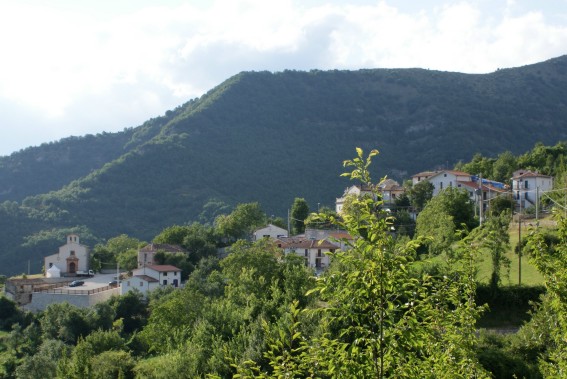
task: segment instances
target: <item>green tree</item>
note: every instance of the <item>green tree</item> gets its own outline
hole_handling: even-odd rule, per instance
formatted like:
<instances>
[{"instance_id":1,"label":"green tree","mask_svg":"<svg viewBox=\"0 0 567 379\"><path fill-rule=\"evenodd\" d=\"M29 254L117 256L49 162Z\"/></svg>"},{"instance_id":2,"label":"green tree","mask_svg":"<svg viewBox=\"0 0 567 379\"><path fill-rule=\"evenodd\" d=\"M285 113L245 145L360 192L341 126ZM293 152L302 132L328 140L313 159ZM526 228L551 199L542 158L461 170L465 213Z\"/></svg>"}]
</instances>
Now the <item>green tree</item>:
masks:
<instances>
[{"instance_id":1,"label":"green tree","mask_svg":"<svg viewBox=\"0 0 567 379\"><path fill-rule=\"evenodd\" d=\"M493 199L490 200L489 205L489 211L492 216L497 216L504 212L512 212L514 208L516 203L511 194L502 194Z\"/></svg>"},{"instance_id":2,"label":"green tree","mask_svg":"<svg viewBox=\"0 0 567 379\"><path fill-rule=\"evenodd\" d=\"M492 172L490 178L497 181L504 183L509 183L512 177L514 171L518 168L517 159L510 151L506 151L498 156L496 160L493 165Z\"/></svg>"},{"instance_id":3,"label":"green tree","mask_svg":"<svg viewBox=\"0 0 567 379\"><path fill-rule=\"evenodd\" d=\"M309 207L307 201L303 198L295 198L291 208L291 222L293 234L302 234L305 230L305 221L309 215Z\"/></svg>"},{"instance_id":4,"label":"green tree","mask_svg":"<svg viewBox=\"0 0 567 379\"><path fill-rule=\"evenodd\" d=\"M259 203L248 203L240 204L228 215L220 215L215 220L215 226L220 235L230 240L234 240L247 237L255 228L265 225L266 219L266 215L261 209Z\"/></svg>"},{"instance_id":5,"label":"green tree","mask_svg":"<svg viewBox=\"0 0 567 379\"><path fill-rule=\"evenodd\" d=\"M463 171L475 175L481 175L485 178L490 178L493 172L493 167L495 159L482 156L482 154L478 153L473 156L472 162L465 163L459 162L455 167L456 170Z\"/></svg>"},{"instance_id":6,"label":"green tree","mask_svg":"<svg viewBox=\"0 0 567 379\"><path fill-rule=\"evenodd\" d=\"M492 263L492 272L490 280L490 285L493 291L496 291L501 281L502 271L505 270L509 271L511 262L505 255L510 247L510 237L508 231L511 217L509 212L505 212L497 216L489 217L483 225L472 232L470 237L477 241L482 248L490 254Z\"/></svg>"},{"instance_id":7,"label":"green tree","mask_svg":"<svg viewBox=\"0 0 567 379\"><path fill-rule=\"evenodd\" d=\"M93 374L100 369L94 366L94 358L101 354L112 350L117 351L125 351L126 347L125 342L116 331L103 331L99 330L93 332L84 338L82 338L78 341L77 345L73 351L65 369L66 377L76 379L92 377L101 377ZM100 363L100 358L96 363Z\"/></svg>"},{"instance_id":8,"label":"green tree","mask_svg":"<svg viewBox=\"0 0 567 379\"><path fill-rule=\"evenodd\" d=\"M66 303L56 303L50 304L40 316L40 322L43 335L45 339L57 339L69 344L75 344L80 337L88 335L91 330L88 316L86 311L71 305Z\"/></svg>"},{"instance_id":9,"label":"green tree","mask_svg":"<svg viewBox=\"0 0 567 379\"><path fill-rule=\"evenodd\" d=\"M416 222L416 236L429 238L428 244L430 254L436 255L447 251L451 245L457 238L455 232L461 230L473 229L477 225L474 216L473 205L469 198L467 191L456 188L447 188L431 199L417 217Z\"/></svg>"},{"instance_id":10,"label":"green tree","mask_svg":"<svg viewBox=\"0 0 567 379\"><path fill-rule=\"evenodd\" d=\"M553 321L554 327L549 330L551 343L547 347L546 359L540 359L540 368L545 378L561 378L567 371L567 345L564 340L567 333L567 219L559 212L555 214L558 225L559 244L551 247L546 241L542 232L536 232L528 238L527 250L530 255L530 260L543 275L548 294L544 299L547 303L542 309L547 311L548 315L547 319Z\"/></svg>"},{"instance_id":11,"label":"green tree","mask_svg":"<svg viewBox=\"0 0 567 379\"><path fill-rule=\"evenodd\" d=\"M60 340L46 339L41 345L37 353L26 357L16 369L16 377L23 379L36 379L55 378L57 373L58 363L62 358L69 356L71 348Z\"/></svg>"},{"instance_id":12,"label":"green tree","mask_svg":"<svg viewBox=\"0 0 567 379\"><path fill-rule=\"evenodd\" d=\"M410 202L413 207L417 209L423 209L429 200L432 198L433 194L434 187L432 183L428 181L421 181L413 186L408 190L409 194Z\"/></svg>"}]
</instances>

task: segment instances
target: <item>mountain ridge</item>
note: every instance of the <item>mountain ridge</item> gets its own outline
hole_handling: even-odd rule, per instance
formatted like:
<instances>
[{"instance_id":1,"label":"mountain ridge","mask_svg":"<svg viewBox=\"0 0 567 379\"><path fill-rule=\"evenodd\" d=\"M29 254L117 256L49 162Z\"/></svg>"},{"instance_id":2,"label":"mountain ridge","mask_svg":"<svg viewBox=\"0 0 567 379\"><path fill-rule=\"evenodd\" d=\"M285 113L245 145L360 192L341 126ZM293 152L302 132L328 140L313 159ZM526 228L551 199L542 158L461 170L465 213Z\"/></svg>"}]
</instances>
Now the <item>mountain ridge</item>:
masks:
<instances>
[{"instance_id":1,"label":"mountain ridge","mask_svg":"<svg viewBox=\"0 0 567 379\"><path fill-rule=\"evenodd\" d=\"M0 159L0 202L0 213L9 232L0 232L0 262L7 272L17 272L22 263L12 263L16 256L29 256L37 269L38 258L57 248L63 231L80 230L86 237L81 240L93 243L122 233L149 240L165 226L199 220L212 221L203 215L206 205L221 202L232 205L258 200L268 214L283 216L295 197L305 197L310 204L331 205L349 183L340 177L342 160L351 158L355 147L380 150L373 173L375 179L385 175L401 180L419 171L440 166L452 166L460 160L469 160L476 151L491 156L507 150L518 153L528 150L538 141L548 144L567 139L567 55L541 63L484 74L466 74L420 69L366 69L354 71L323 71L243 72L228 79L205 94L137 127L119 132L66 140L21 151ZM48 150L58 159L68 150L67 160L55 159L34 164L28 163ZM48 174L54 175L57 179L50 182Z\"/></svg>"}]
</instances>

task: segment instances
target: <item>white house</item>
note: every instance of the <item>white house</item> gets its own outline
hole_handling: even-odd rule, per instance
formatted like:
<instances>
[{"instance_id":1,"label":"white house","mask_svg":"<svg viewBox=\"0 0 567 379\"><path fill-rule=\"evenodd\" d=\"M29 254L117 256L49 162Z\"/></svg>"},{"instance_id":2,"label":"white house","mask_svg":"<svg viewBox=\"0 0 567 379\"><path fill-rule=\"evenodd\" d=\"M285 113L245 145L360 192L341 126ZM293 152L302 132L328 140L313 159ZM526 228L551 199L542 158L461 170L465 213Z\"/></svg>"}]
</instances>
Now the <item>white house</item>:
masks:
<instances>
[{"instance_id":1,"label":"white house","mask_svg":"<svg viewBox=\"0 0 567 379\"><path fill-rule=\"evenodd\" d=\"M343 196L339 198L336 198L336 213L341 214L345 201L349 196L363 197L364 196L373 196L373 192L369 187L365 185L358 184L349 187L345 189Z\"/></svg>"},{"instance_id":2,"label":"white house","mask_svg":"<svg viewBox=\"0 0 567 379\"><path fill-rule=\"evenodd\" d=\"M437 171L423 171L425 172L421 172L412 176L412 184L415 185L420 182L424 180L426 180L437 173Z\"/></svg>"},{"instance_id":3,"label":"white house","mask_svg":"<svg viewBox=\"0 0 567 379\"><path fill-rule=\"evenodd\" d=\"M469 174L465 172L448 170L433 172L425 172L412 176L412 180L414 185L422 181L427 181L433 184L433 196L437 195L442 191L448 188L459 188L467 191L472 202L477 202L482 201L483 209L486 210L491 200L498 196L509 192L509 187L502 183L481 178L477 176Z\"/></svg>"},{"instance_id":4,"label":"white house","mask_svg":"<svg viewBox=\"0 0 567 379\"><path fill-rule=\"evenodd\" d=\"M524 209L535 206L535 204L540 202L543 194L553 188L553 177L526 170L518 170L513 173L512 182L512 187L514 198L516 201L517 205Z\"/></svg>"},{"instance_id":5,"label":"white house","mask_svg":"<svg viewBox=\"0 0 567 379\"><path fill-rule=\"evenodd\" d=\"M265 238L276 239L284 237L288 237L288 232L287 230L269 223L266 227L261 228L254 231L252 237L254 241L261 240L259 239Z\"/></svg>"},{"instance_id":6,"label":"white house","mask_svg":"<svg viewBox=\"0 0 567 379\"><path fill-rule=\"evenodd\" d=\"M444 189L452 187L458 187L459 182L472 182L472 176L465 172L446 170L442 171L439 171L424 179L428 181L433 184L434 188L433 192L433 196L437 195Z\"/></svg>"},{"instance_id":7,"label":"white house","mask_svg":"<svg viewBox=\"0 0 567 379\"><path fill-rule=\"evenodd\" d=\"M306 266L314 269L318 271L326 268L329 266L330 260L329 256L324 253L333 252L339 249L340 247L326 240L320 240L310 239L303 237L291 237L289 238L283 238L277 241L278 247L282 248L285 254L289 254L293 253L299 256L304 257Z\"/></svg>"},{"instance_id":8,"label":"white house","mask_svg":"<svg viewBox=\"0 0 567 379\"><path fill-rule=\"evenodd\" d=\"M89 271L89 252L87 247L80 244L79 236L75 234L68 235L66 244L60 247L58 253L44 257L44 267L46 271L55 266L59 269L62 276L69 275L74 275L78 271Z\"/></svg>"},{"instance_id":9,"label":"white house","mask_svg":"<svg viewBox=\"0 0 567 379\"><path fill-rule=\"evenodd\" d=\"M141 292L145 296L150 292L155 289L160 287L158 279L156 279L147 275L134 275L126 279L121 282L120 291L122 296L123 295L130 291L135 289Z\"/></svg>"},{"instance_id":10,"label":"white house","mask_svg":"<svg viewBox=\"0 0 567 379\"><path fill-rule=\"evenodd\" d=\"M181 269L171 265L149 265L133 270L132 277L123 280L121 284L121 294L124 294L129 291L136 289L143 293L144 295L156 288L163 286L169 286L178 287L181 283Z\"/></svg>"}]
</instances>

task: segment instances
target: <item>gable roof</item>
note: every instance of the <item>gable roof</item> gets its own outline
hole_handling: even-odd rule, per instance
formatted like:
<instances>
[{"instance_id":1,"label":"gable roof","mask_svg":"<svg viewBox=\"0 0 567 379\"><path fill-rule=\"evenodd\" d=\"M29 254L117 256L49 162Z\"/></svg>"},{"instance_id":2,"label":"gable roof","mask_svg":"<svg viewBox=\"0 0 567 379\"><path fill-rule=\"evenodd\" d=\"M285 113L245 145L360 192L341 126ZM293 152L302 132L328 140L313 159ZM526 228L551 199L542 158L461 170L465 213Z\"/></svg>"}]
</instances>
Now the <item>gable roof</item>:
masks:
<instances>
[{"instance_id":1,"label":"gable roof","mask_svg":"<svg viewBox=\"0 0 567 379\"><path fill-rule=\"evenodd\" d=\"M147 275L134 275L133 278L138 278L147 282L151 282L149 283L155 282L159 282L158 280L154 278Z\"/></svg>"},{"instance_id":2,"label":"gable roof","mask_svg":"<svg viewBox=\"0 0 567 379\"><path fill-rule=\"evenodd\" d=\"M159 272L173 272L177 271L178 272L182 271L182 270L172 265L146 265L146 267Z\"/></svg>"},{"instance_id":3,"label":"gable roof","mask_svg":"<svg viewBox=\"0 0 567 379\"><path fill-rule=\"evenodd\" d=\"M536 171L536 172L528 170L518 170L514 172L512 180L517 180L523 178L536 177L553 178L550 176L541 174Z\"/></svg>"},{"instance_id":4,"label":"gable roof","mask_svg":"<svg viewBox=\"0 0 567 379\"><path fill-rule=\"evenodd\" d=\"M339 249L340 247L332 243L327 240L319 240L309 239L303 238L291 237L289 238L280 238L279 240L281 243L281 248L288 249L292 248L313 249Z\"/></svg>"},{"instance_id":5,"label":"gable roof","mask_svg":"<svg viewBox=\"0 0 567 379\"><path fill-rule=\"evenodd\" d=\"M487 192L493 192L504 193L508 192L507 188L503 187L503 188L496 187L489 184L483 183L482 186L482 191ZM468 187L474 190L479 189L479 184L478 182L468 181L458 181L458 184Z\"/></svg>"}]
</instances>

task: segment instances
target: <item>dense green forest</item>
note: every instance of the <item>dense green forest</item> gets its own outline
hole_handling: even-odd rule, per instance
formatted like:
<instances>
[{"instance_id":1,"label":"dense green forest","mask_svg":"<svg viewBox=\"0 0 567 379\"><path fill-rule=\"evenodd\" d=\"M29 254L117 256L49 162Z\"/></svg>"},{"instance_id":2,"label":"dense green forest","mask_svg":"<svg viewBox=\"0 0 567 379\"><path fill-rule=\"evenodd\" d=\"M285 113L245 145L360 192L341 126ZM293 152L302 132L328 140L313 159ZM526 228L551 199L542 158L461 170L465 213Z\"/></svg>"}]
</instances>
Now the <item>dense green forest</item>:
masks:
<instances>
[{"instance_id":1,"label":"dense green forest","mask_svg":"<svg viewBox=\"0 0 567 379\"><path fill-rule=\"evenodd\" d=\"M567 57L560 57L542 63L480 75L474 75L417 69L383 69L351 71L323 71L245 72L232 77L200 98L192 100L138 127L118 133L72 138L20 151L0 159L0 233L0 264L4 273L9 274L25 271L29 260L33 271L41 270L41 257L54 252L66 232L77 231L90 246L122 233L148 241L165 226L196 221L211 222L222 209L241 203L259 201L267 214L284 217L295 196L331 207L349 183L333 174L356 145L366 149L381 147L380 168L373 168L375 177L385 175L401 181L420 170L451 166L471 159L476 152L493 157L506 149L517 155L528 150L538 141L550 145L566 139Z\"/></svg>"},{"instance_id":2,"label":"dense green forest","mask_svg":"<svg viewBox=\"0 0 567 379\"><path fill-rule=\"evenodd\" d=\"M197 223L167 227L152 239L157 243L177 243L190 251L183 259L163 253L158 259L167 264L184 264L187 280L184 289L159 289L146 299L134 291L84 310L65 304L52 304L43 312L34 315L18 310L11 301L0 297L0 355L1 377L10 378L283 378L558 378L567 368L567 349L563 339L567 329L565 299L567 292L567 220L558 211L556 228L547 231L533 230L526 239L525 254L543 275L547 291L539 300L535 288L515 288L516 293L500 286L506 263L497 257L507 245L508 210L493 214L479 227L469 209L467 222L458 224L456 216L469 208L468 199L460 196L457 189L448 189L424 206L437 209L458 233L452 242L421 255L420 246L427 245L430 236L391 233L396 215L382 209L379 193L368 170L376 151L365 154L359 149L354 159L345 161L346 177L373 187L377 196L352 199L347 212L340 217L330 212L309 215L310 222L326 222L348 231L354 238L345 251L332 254L332 267L319 277L305 267L301 256L285 255L268 239L252 243L238 238L268 220L257 203L241 204L209 226ZM538 300L529 317L516 333L507 335L477 330L488 298L495 304L516 304L515 312L530 291ZM116 259L128 264L132 254L143 242L123 234L95 246L93 258ZM477 260L484 255L492 256L493 278L488 286L479 286L475 276ZM218 260L215 247L226 240L233 240L228 257Z\"/></svg>"}]
</instances>

